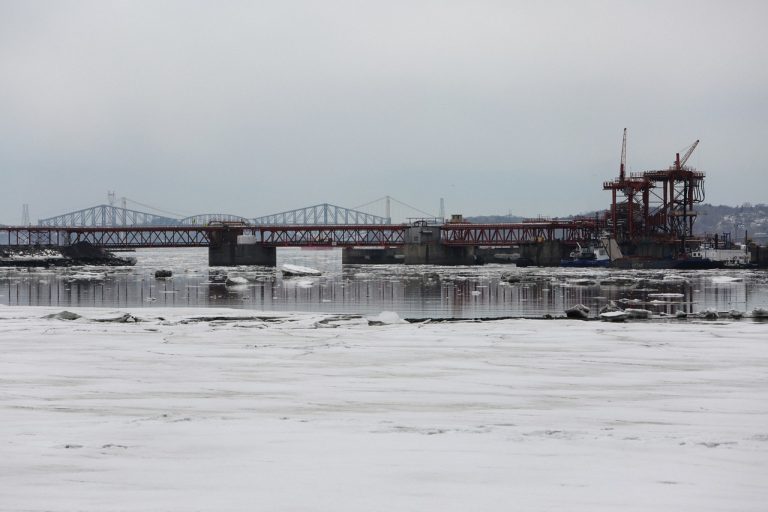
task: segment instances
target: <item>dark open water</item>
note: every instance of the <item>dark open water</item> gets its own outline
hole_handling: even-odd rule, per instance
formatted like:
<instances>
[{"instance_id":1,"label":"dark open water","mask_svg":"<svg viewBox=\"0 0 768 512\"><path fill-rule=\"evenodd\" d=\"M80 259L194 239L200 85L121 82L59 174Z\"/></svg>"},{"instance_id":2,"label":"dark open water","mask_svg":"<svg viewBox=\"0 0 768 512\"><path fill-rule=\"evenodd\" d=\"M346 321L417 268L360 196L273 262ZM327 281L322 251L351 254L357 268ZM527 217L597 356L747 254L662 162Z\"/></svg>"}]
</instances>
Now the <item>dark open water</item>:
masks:
<instances>
[{"instance_id":1,"label":"dark open water","mask_svg":"<svg viewBox=\"0 0 768 512\"><path fill-rule=\"evenodd\" d=\"M0 304L15 305L117 307L230 307L260 310L300 311L374 314L384 311L394 311L407 318L535 317L546 314L561 315L567 307L581 302L596 311L609 300L623 300L659 312L673 313L678 310L696 312L706 309L750 311L756 307L768 307L768 272L761 271L636 271L542 268L517 268L506 265L489 265L480 267L388 266L342 265L340 250L278 249L278 265L290 263L314 267L324 272L319 278L283 278L279 270L261 267L208 268L206 249L148 249L135 252L137 266L124 268L82 267L50 270L0 268ZM211 278L222 274L247 278L246 285L228 286L211 282ZM165 280L155 279L154 272L159 269L172 269L174 277Z\"/></svg>"}]
</instances>

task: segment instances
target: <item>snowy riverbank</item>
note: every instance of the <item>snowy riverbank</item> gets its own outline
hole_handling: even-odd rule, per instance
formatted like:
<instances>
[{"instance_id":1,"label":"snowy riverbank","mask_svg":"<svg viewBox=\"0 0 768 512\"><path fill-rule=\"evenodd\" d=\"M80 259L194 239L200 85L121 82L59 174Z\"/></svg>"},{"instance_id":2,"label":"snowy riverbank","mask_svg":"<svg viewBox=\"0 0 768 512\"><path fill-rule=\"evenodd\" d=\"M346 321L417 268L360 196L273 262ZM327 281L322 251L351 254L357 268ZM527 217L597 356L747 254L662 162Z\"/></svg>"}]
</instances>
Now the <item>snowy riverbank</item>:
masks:
<instances>
[{"instance_id":1,"label":"snowy riverbank","mask_svg":"<svg viewBox=\"0 0 768 512\"><path fill-rule=\"evenodd\" d=\"M113 266L130 266L136 264L136 259L131 257L119 257L102 248L92 245L88 242L79 242L68 246L54 247L39 247L35 246L21 247L8 247L0 246L0 267L25 268L40 267L44 268L65 267L84 265Z\"/></svg>"},{"instance_id":2,"label":"snowy riverbank","mask_svg":"<svg viewBox=\"0 0 768 512\"><path fill-rule=\"evenodd\" d=\"M288 314L216 309L71 310L84 317L76 320L43 318L62 309L0 307L0 443L0 510L333 510L456 510L678 510L763 510L768 496L768 324L745 321L606 324L598 322L525 320L403 324L384 314L381 326L369 326L367 320L322 314Z\"/></svg>"}]
</instances>

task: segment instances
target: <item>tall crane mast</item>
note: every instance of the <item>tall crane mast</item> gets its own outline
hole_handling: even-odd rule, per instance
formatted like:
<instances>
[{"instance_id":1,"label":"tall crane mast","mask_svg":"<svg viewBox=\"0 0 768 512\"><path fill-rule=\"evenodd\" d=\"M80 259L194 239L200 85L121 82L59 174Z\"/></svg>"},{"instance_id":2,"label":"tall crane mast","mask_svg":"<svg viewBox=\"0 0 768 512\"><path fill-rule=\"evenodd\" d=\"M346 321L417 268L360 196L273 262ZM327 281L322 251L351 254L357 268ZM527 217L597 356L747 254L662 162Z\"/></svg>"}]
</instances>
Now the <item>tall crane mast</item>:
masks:
<instances>
[{"instance_id":1,"label":"tall crane mast","mask_svg":"<svg viewBox=\"0 0 768 512\"><path fill-rule=\"evenodd\" d=\"M619 181L624 183L625 179L626 153L626 148L627 130L625 127L623 131L623 136L621 156L620 166Z\"/></svg>"}]
</instances>

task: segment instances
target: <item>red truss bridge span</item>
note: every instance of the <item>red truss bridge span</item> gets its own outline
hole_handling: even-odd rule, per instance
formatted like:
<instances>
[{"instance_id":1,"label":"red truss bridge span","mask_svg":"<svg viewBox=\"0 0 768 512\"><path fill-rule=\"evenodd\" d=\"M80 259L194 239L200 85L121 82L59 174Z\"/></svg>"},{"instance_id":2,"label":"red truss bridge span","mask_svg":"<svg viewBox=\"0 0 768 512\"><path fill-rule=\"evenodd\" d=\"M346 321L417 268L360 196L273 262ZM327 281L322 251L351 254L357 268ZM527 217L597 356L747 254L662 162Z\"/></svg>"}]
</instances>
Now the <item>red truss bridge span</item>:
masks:
<instances>
[{"instance_id":1,"label":"red truss bridge span","mask_svg":"<svg viewBox=\"0 0 768 512\"><path fill-rule=\"evenodd\" d=\"M210 247L233 241L238 236L251 237L240 241L274 247L326 246L353 247L394 247L408 244L410 230L419 231L422 227L405 224L377 225L309 225L261 226L237 225L110 227L88 227L0 226L0 246L64 246L86 241L100 247L117 249L173 247ZM558 240L564 243L586 242L595 238L603 226L596 220L553 220L507 224L444 224L439 226L440 234L435 242L453 246L500 246Z\"/></svg>"},{"instance_id":2,"label":"red truss bridge span","mask_svg":"<svg viewBox=\"0 0 768 512\"><path fill-rule=\"evenodd\" d=\"M125 227L0 227L0 245L13 246L63 246L83 242L106 248L209 247L219 245L225 239L234 241L235 237L241 235L253 237L247 242L276 247L326 246L395 246L404 244L405 225L339 226L312 226L303 225L297 226L175 226Z\"/></svg>"},{"instance_id":3,"label":"red truss bridge span","mask_svg":"<svg viewBox=\"0 0 768 512\"><path fill-rule=\"evenodd\" d=\"M580 219L578 220L560 220L528 221L521 223L495 224L477 224L465 223L444 225L441 230L441 242L446 245L461 246L506 246L516 244L557 240L567 244L574 244L580 242L587 242L596 238L604 227L604 223L595 219Z\"/></svg>"}]
</instances>

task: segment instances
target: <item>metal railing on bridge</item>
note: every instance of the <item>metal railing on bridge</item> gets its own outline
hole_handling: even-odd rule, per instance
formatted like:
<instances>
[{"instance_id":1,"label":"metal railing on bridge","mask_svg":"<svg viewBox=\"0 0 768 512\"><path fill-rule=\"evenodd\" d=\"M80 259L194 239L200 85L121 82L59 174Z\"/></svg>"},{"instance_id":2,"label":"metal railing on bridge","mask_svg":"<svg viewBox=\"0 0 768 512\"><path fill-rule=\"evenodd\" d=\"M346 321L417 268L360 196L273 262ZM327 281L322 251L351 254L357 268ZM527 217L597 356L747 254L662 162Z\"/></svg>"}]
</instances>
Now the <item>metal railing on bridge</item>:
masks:
<instances>
[{"instance_id":1,"label":"metal railing on bridge","mask_svg":"<svg viewBox=\"0 0 768 512\"><path fill-rule=\"evenodd\" d=\"M206 226L212 223L224 222L225 223L237 222L247 224L252 222L248 219L238 215L218 213L211 213L207 214L199 214L183 218L177 221L180 225L201 226Z\"/></svg>"}]
</instances>

